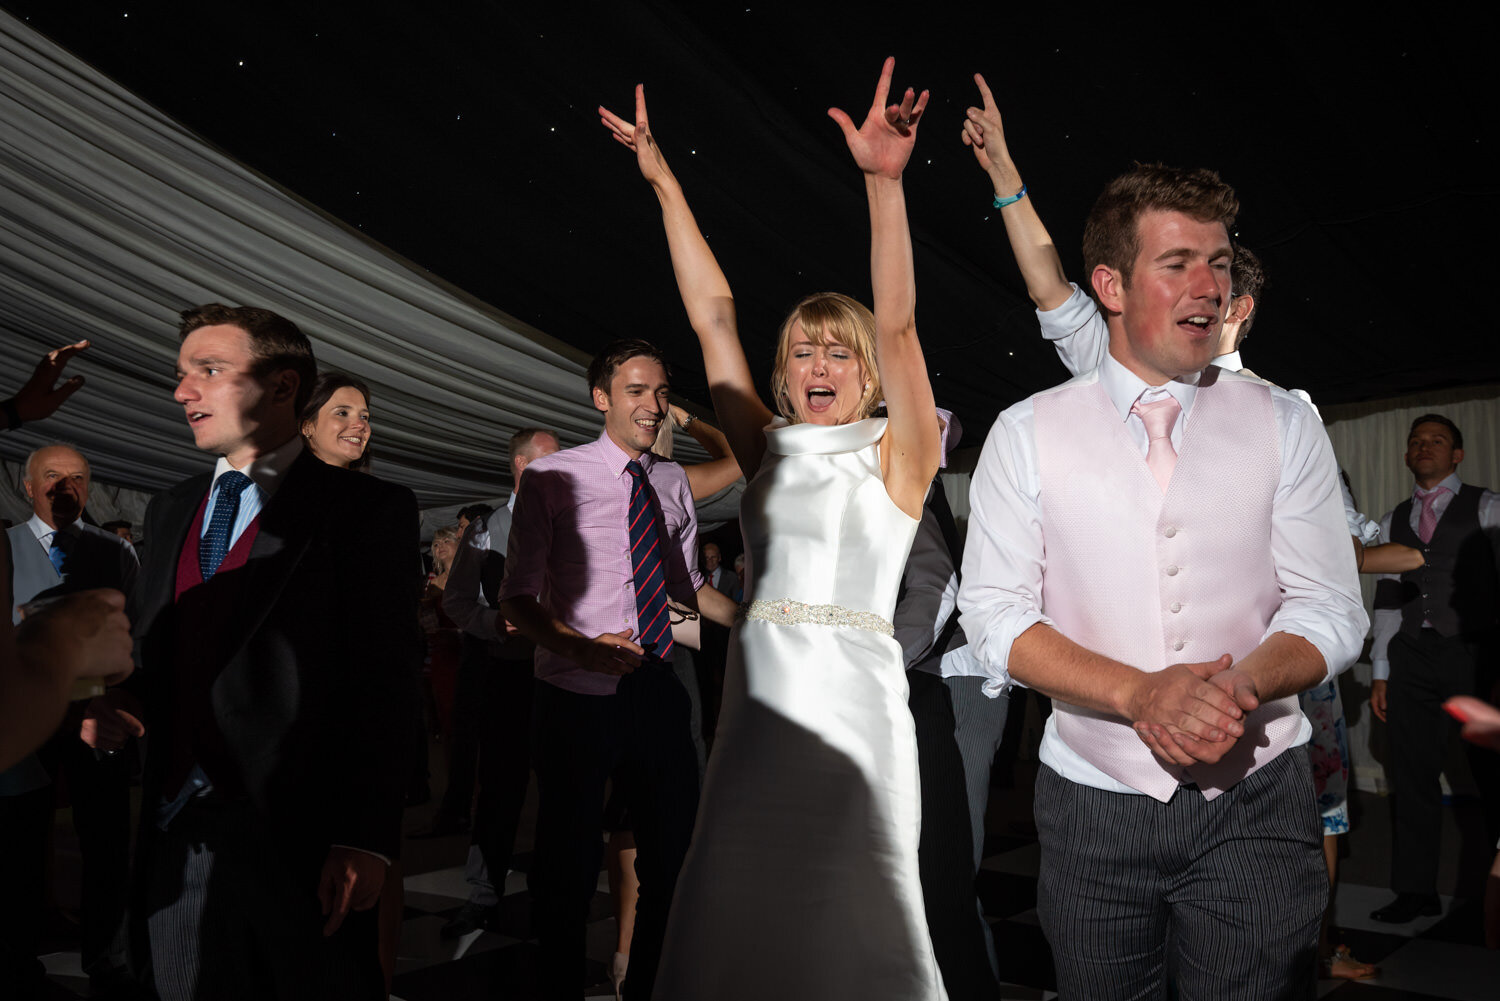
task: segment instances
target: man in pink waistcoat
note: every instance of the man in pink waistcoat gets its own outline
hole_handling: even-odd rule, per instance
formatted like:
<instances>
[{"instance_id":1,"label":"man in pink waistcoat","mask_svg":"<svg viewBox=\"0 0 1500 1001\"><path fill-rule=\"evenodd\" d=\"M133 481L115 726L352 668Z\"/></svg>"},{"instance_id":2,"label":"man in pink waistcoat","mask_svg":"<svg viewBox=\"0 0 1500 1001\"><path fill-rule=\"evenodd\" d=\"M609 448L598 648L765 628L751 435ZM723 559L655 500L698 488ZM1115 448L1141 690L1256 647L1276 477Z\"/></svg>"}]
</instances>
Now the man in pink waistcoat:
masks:
<instances>
[{"instance_id":1,"label":"man in pink waistcoat","mask_svg":"<svg viewBox=\"0 0 1500 1001\"><path fill-rule=\"evenodd\" d=\"M963 628L989 673L1050 695L1056 707L1043 739L1035 808L1042 849L1038 912L1056 958L1059 990L1064 998L1155 997L1169 977L1183 999L1312 997L1319 925L1327 894L1319 821L1304 744L1311 733L1294 696L1344 669L1357 656L1366 627L1328 438L1307 403L1273 386L1209 366L1230 301L1231 227L1239 204L1213 172L1143 165L1110 183L1092 210L1084 234L1085 265L1110 329L1110 352L1094 370L1005 410L994 426L975 473L960 603Z\"/></svg>"}]
</instances>

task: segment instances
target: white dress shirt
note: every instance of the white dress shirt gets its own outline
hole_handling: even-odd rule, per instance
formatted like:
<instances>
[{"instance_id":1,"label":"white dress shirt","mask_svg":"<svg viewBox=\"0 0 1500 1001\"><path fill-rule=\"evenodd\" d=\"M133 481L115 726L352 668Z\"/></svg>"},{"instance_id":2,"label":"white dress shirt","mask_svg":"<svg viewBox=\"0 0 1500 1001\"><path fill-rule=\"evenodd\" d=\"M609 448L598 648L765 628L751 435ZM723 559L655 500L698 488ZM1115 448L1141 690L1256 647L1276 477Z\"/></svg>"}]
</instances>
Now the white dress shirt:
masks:
<instances>
[{"instance_id":1,"label":"white dress shirt","mask_svg":"<svg viewBox=\"0 0 1500 1001\"><path fill-rule=\"evenodd\" d=\"M1008 656L1014 640L1038 622L1052 625L1040 603L1046 566L1033 402L1029 398L1002 412L987 438L971 484L969 532L959 594L960 620L974 656L989 676L1009 686ZM1291 514L1313 507L1336 469L1327 435L1307 404L1284 390L1270 386L1273 413L1280 436L1281 472L1272 516L1275 527L1268 540L1285 598L1262 637L1282 632L1303 637L1315 646L1327 665L1324 681L1348 666L1359 653L1367 623L1357 593L1339 583L1352 569L1335 561L1353 559L1348 547L1329 547L1317 526ZM1152 388L1106 353L1097 378L1143 457L1150 443L1144 424L1130 409L1136 401L1151 402L1170 393L1183 409L1171 433L1174 448L1179 448L1197 390L1197 377ZM1088 764L1058 737L1050 720L1042 744L1041 760L1064 777L1097 788L1126 793L1135 792ZM1311 729L1305 718L1293 746L1307 742Z\"/></svg>"},{"instance_id":2,"label":"white dress shirt","mask_svg":"<svg viewBox=\"0 0 1500 1001\"><path fill-rule=\"evenodd\" d=\"M1373 680L1388 680L1390 672L1389 642L1400 630L1403 615L1401 609L1376 609L1371 650L1372 672ZM1485 529L1500 528L1500 494L1486 489L1479 499L1478 516L1480 526ZM1432 507L1439 522L1462 487L1461 477L1455 471L1437 485L1448 489L1449 493L1441 495L1434 499ZM1422 502L1416 495L1414 486L1409 522L1413 534L1417 531L1422 509ZM1394 509L1380 520L1380 542L1391 542L1391 520L1394 514ZM1381 575L1380 580L1400 580L1400 575Z\"/></svg>"},{"instance_id":3,"label":"white dress shirt","mask_svg":"<svg viewBox=\"0 0 1500 1001\"><path fill-rule=\"evenodd\" d=\"M1094 301L1073 282L1073 291L1069 298L1052 310L1037 309L1036 313L1044 338L1052 342L1061 360L1073 375L1091 371L1099 365L1108 354L1109 334L1106 321ZM1367 546L1374 545L1379 539L1379 525L1358 510L1348 487L1340 474L1339 485L1343 500L1346 523L1350 533ZM1231 371L1249 374L1238 349L1213 358L1210 364ZM1321 417L1309 394L1299 389L1285 390L1306 402L1321 422Z\"/></svg>"},{"instance_id":4,"label":"white dress shirt","mask_svg":"<svg viewBox=\"0 0 1500 1001\"><path fill-rule=\"evenodd\" d=\"M239 494L239 506L228 543L228 548L233 548L245 530L275 494L291 466L301 454L304 446L301 435L294 435L288 442L255 458L245 468L237 470L249 477L252 483ZM217 461L200 532L200 538L206 537L219 496L220 479L227 472L236 468L222 455Z\"/></svg>"},{"instance_id":5,"label":"white dress shirt","mask_svg":"<svg viewBox=\"0 0 1500 1001\"><path fill-rule=\"evenodd\" d=\"M53 536L57 532L37 515L33 514L28 521L27 525L43 548L50 551ZM67 527L73 529L73 534L83 531L84 523L81 517Z\"/></svg>"}]
</instances>

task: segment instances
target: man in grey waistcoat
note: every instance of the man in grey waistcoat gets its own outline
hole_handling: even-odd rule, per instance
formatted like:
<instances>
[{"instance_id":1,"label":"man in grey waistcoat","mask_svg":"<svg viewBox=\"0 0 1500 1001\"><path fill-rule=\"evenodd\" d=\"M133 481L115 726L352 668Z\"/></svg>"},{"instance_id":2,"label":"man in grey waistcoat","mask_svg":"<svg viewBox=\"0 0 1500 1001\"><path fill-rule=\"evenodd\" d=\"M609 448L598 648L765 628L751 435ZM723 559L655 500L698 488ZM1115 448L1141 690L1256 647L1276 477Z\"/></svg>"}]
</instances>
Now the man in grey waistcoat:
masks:
<instances>
[{"instance_id":1,"label":"man in grey waistcoat","mask_svg":"<svg viewBox=\"0 0 1500 1001\"><path fill-rule=\"evenodd\" d=\"M129 840L128 757L96 754L78 738L81 709L76 706L45 747L0 775L0 885L7 887L0 908L0 996L26 998L39 988L43 968L36 957L46 907L44 872L58 773L66 772L84 865L82 889L82 960L96 991L115 984L124 970L123 942L117 942L127 893ZM27 459L25 489L34 509L31 519L8 530L14 623L21 621L21 607L93 588L114 588L129 594L138 573L137 555L127 541L81 520L90 487L90 467L83 455L67 445L48 445L34 451Z\"/></svg>"}]
</instances>

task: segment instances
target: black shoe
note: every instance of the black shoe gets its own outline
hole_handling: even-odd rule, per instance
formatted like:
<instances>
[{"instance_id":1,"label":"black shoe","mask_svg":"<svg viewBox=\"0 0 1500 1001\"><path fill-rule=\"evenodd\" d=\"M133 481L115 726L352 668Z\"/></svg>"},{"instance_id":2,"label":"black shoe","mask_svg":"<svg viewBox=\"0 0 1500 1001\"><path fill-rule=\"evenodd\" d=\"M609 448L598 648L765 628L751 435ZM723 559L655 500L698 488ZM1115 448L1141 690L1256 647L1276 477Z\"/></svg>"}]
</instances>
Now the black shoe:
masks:
<instances>
[{"instance_id":1,"label":"black shoe","mask_svg":"<svg viewBox=\"0 0 1500 1001\"><path fill-rule=\"evenodd\" d=\"M453 939L460 938L476 930L489 930L498 915L498 907L486 907L467 901L455 915L440 928L440 937L444 939Z\"/></svg>"},{"instance_id":2,"label":"black shoe","mask_svg":"<svg viewBox=\"0 0 1500 1001\"><path fill-rule=\"evenodd\" d=\"M1443 912L1439 896L1434 893L1401 892L1397 894L1395 900L1383 907L1371 912L1370 916L1372 920L1393 924L1404 924L1409 923L1419 917L1438 916Z\"/></svg>"}]
</instances>

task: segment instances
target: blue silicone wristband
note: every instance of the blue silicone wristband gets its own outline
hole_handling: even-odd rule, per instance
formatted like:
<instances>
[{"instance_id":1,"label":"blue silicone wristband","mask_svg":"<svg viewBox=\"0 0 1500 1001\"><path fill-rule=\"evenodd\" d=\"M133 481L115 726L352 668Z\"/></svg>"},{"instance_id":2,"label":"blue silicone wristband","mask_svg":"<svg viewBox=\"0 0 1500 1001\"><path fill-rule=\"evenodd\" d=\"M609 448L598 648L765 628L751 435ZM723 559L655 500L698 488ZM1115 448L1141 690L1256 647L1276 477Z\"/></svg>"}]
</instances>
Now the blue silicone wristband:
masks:
<instances>
[{"instance_id":1,"label":"blue silicone wristband","mask_svg":"<svg viewBox=\"0 0 1500 1001\"><path fill-rule=\"evenodd\" d=\"M1016 195L1006 198L995 197L993 201L993 207L1000 208L1016 203L1026 196L1028 189L1024 183L1022 187Z\"/></svg>"}]
</instances>

